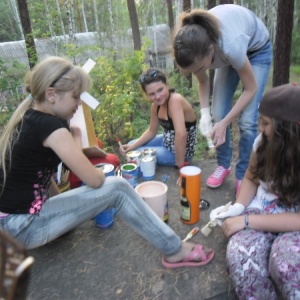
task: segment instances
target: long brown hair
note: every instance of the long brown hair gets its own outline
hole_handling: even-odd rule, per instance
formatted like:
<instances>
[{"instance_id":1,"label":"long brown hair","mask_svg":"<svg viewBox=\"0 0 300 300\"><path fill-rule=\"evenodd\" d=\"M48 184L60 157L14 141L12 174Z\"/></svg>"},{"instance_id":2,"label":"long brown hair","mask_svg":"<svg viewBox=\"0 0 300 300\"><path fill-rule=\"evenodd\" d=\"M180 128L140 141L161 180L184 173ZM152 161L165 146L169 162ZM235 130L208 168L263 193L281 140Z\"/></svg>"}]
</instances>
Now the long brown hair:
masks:
<instances>
[{"instance_id":1,"label":"long brown hair","mask_svg":"<svg viewBox=\"0 0 300 300\"><path fill-rule=\"evenodd\" d=\"M178 25L173 34L173 41L172 43L175 60L178 65L183 68L189 67L194 62L196 58L202 59L209 54L211 44L216 45L220 36L220 26L217 18L206 10L194 9L190 13L184 12L179 15L178 20Z\"/></svg>"},{"instance_id":2,"label":"long brown hair","mask_svg":"<svg viewBox=\"0 0 300 300\"><path fill-rule=\"evenodd\" d=\"M256 154L256 164L250 168L250 170L256 179L260 179L269 183L270 191L278 195L281 202L286 206L290 207L295 204L300 204L300 127L298 123L272 119L273 131L273 135L270 142L264 134L262 134L262 143L258 148Z\"/></svg>"}]
</instances>

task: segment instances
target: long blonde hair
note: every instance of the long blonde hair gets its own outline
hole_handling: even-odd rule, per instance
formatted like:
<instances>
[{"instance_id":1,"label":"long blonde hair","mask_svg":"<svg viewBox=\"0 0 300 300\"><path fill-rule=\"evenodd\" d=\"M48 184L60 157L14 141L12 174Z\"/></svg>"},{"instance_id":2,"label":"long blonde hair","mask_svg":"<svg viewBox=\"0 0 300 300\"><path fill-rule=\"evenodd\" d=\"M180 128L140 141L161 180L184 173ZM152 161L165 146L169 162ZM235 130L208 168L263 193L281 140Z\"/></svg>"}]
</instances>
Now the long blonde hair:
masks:
<instances>
[{"instance_id":1,"label":"long blonde hair","mask_svg":"<svg viewBox=\"0 0 300 300\"><path fill-rule=\"evenodd\" d=\"M57 93L61 93L73 90L75 94L80 94L84 91L86 91L93 85L90 77L80 66L73 66L71 62L66 59L59 57L49 57L39 63L30 71L25 75L25 82L26 90L29 94L20 104L10 118L0 137L0 168L3 173L2 193L5 185L8 171L10 167L13 147L17 140L20 132L21 126L25 112L34 105L34 102L41 103L45 101L45 92L50 86L54 88Z\"/></svg>"}]
</instances>

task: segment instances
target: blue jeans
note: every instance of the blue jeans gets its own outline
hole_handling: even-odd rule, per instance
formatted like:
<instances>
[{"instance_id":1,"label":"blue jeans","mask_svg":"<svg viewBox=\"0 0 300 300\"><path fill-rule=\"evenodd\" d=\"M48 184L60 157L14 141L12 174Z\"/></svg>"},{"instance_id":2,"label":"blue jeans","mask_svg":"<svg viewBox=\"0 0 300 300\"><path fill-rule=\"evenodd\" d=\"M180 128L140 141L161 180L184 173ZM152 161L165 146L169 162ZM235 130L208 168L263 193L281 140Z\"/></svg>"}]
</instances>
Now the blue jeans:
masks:
<instances>
[{"instance_id":1,"label":"blue jeans","mask_svg":"<svg viewBox=\"0 0 300 300\"><path fill-rule=\"evenodd\" d=\"M163 134L159 134L147 143L140 147L135 150L141 151L144 149L151 148L156 150L157 162L158 165L172 166L175 166L175 153L173 153L166 148L163 141ZM192 159L192 157L185 158L185 162L190 162ZM127 144L132 144L137 140L132 140Z\"/></svg>"},{"instance_id":2,"label":"blue jeans","mask_svg":"<svg viewBox=\"0 0 300 300\"><path fill-rule=\"evenodd\" d=\"M249 60L252 67L257 84L257 92L254 97L245 109L240 113L238 124L240 133L239 148L239 157L236 166L236 179L242 179L247 168L254 140L257 135L258 123L258 107L260 102L267 82L272 60L272 46L269 41L264 47L254 52L247 54ZM233 105L233 97L240 79L236 70L230 66L216 70L214 79L212 111L214 122L220 122L229 112ZM231 132L230 125L226 132L226 142L217 148L217 164L229 169L232 157Z\"/></svg>"},{"instance_id":3,"label":"blue jeans","mask_svg":"<svg viewBox=\"0 0 300 300\"><path fill-rule=\"evenodd\" d=\"M82 223L93 218L102 211L109 207L114 207L118 215L126 221L128 225L147 240L158 249L166 256L174 254L178 252L181 246L181 240L170 227L163 222L148 206L125 179L111 176L106 178L104 184L99 188L95 189L85 186L71 190L48 199L44 204L38 215L22 214L11 214L0 220L0 229L7 232L18 240L29 249L35 248L45 244L76 227Z\"/></svg>"}]
</instances>

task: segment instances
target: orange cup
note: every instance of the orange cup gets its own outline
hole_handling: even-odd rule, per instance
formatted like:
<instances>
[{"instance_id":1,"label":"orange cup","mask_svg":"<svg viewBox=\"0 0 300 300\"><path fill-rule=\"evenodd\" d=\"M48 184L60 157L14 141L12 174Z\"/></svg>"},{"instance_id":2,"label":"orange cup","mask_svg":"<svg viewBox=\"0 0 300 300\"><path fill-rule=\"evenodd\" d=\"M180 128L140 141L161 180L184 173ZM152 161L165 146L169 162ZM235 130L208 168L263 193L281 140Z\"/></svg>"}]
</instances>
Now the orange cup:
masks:
<instances>
[{"instance_id":1,"label":"orange cup","mask_svg":"<svg viewBox=\"0 0 300 300\"><path fill-rule=\"evenodd\" d=\"M200 221L200 203L201 181L201 169L197 167L193 166L187 166L180 169L180 176L181 188L180 192L181 200L180 199L181 204L181 208L180 217L182 222L186 224L194 224Z\"/></svg>"}]
</instances>

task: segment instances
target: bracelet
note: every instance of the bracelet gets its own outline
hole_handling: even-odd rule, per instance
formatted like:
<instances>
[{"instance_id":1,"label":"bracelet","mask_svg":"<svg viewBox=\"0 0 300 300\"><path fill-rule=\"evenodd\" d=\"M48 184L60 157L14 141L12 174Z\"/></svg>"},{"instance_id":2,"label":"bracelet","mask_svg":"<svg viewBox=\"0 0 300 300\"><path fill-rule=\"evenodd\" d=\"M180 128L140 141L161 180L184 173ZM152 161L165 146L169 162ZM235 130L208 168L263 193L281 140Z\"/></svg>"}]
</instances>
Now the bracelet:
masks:
<instances>
[{"instance_id":1,"label":"bracelet","mask_svg":"<svg viewBox=\"0 0 300 300\"><path fill-rule=\"evenodd\" d=\"M246 213L244 216L244 225L245 225L244 229L248 228L249 226L248 216Z\"/></svg>"}]
</instances>

